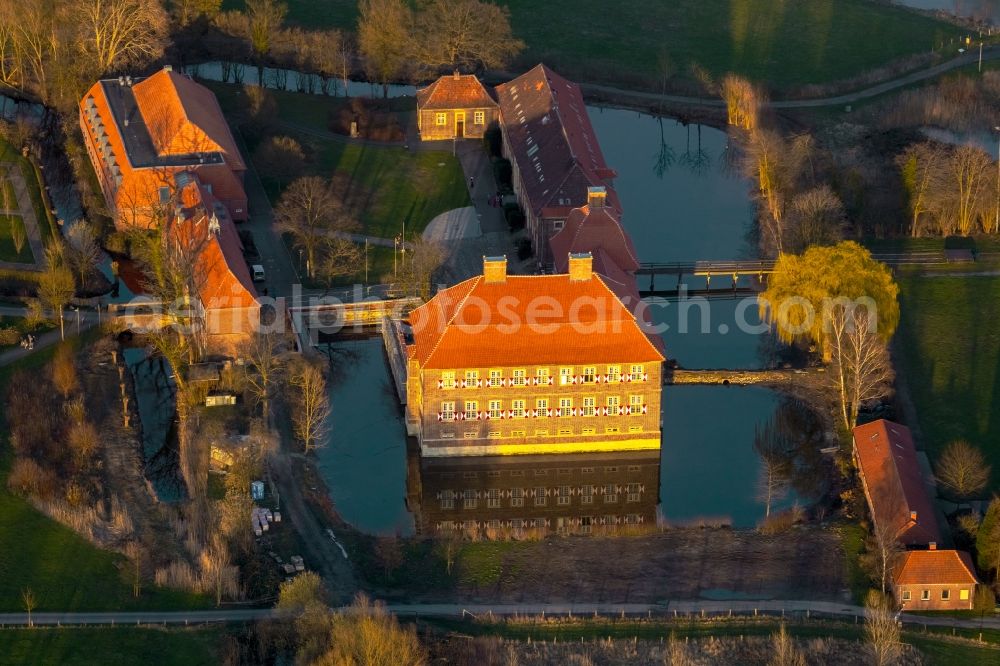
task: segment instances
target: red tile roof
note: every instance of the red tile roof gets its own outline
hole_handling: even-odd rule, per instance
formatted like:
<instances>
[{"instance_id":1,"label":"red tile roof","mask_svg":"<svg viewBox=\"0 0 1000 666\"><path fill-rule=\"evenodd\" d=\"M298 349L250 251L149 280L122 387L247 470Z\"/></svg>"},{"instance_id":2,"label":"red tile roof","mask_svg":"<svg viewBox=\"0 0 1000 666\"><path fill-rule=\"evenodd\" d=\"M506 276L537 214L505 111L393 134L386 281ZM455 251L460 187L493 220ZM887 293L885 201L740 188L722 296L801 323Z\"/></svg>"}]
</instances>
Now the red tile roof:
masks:
<instances>
[{"instance_id":1,"label":"red tile roof","mask_svg":"<svg viewBox=\"0 0 1000 666\"><path fill-rule=\"evenodd\" d=\"M178 155L205 152L222 152L231 168L242 171L245 167L234 139L215 96L211 91L182 74L167 69L163 69L153 75L138 82L131 88L158 155Z\"/></svg>"},{"instance_id":2,"label":"red tile roof","mask_svg":"<svg viewBox=\"0 0 1000 666\"><path fill-rule=\"evenodd\" d=\"M941 538L916 456L916 452L909 429L899 424L882 419L856 427L853 431L854 448L870 504L870 509L876 525L889 524L898 535L897 540L906 545L918 545L939 542ZM915 513L917 519L910 517Z\"/></svg>"},{"instance_id":3,"label":"red tile roof","mask_svg":"<svg viewBox=\"0 0 1000 666\"><path fill-rule=\"evenodd\" d=\"M897 566L894 572L894 580L897 585L928 585L973 584L979 583L971 557L968 552L953 550L911 550L904 554L901 564Z\"/></svg>"},{"instance_id":4,"label":"red tile roof","mask_svg":"<svg viewBox=\"0 0 1000 666\"><path fill-rule=\"evenodd\" d=\"M196 263L199 298L207 309L253 307L257 305L256 291L242 252L242 245L234 224L214 197L189 171L181 176L182 186L179 194L183 213L181 222L175 221L173 229L180 243L186 244L198 252ZM213 215L218 225L217 231L213 232Z\"/></svg>"},{"instance_id":5,"label":"red tile roof","mask_svg":"<svg viewBox=\"0 0 1000 666\"><path fill-rule=\"evenodd\" d=\"M438 109L487 108L494 108L498 105L475 75L445 75L426 87L417 91L416 95L418 108L431 110Z\"/></svg>"},{"instance_id":6,"label":"red tile roof","mask_svg":"<svg viewBox=\"0 0 1000 666\"><path fill-rule=\"evenodd\" d=\"M504 282L488 282L480 275L440 292L426 304L411 312L410 320L414 333L413 354L424 368L446 368L615 362L659 362L664 356L645 334L632 314L598 275L586 280L571 281L568 275L544 275L540 276L507 276Z\"/></svg>"},{"instance_id":7,"label":"red tile roof","mask_svg":"<svg viewBox=\"0 0 1000 666\"><path fill-rule=\"evenodd\" d=\"M516 163L528 200L525 204L538 216L543 209L581 206L587 202L587 187L603 185L608 186L616 174L606 164L588 115L580 88L541 64L510 82L496 86L501 112L501 119L510 147L512 161ZM616 194L609 186L608 203L621 210Z\"/></svg>"},{"instance_id":8,"label":"red tile roof","mask_svg":"<svg viewBox=\"0 0 1000 666\"><path fill-rule=\"evenodd\" d=\"M586 205L571 211L563 228L548 240L553 255L556 272L566 272L569 253L591 252L597 260L598 249L622 271L633 272L639 268L639 262L631 239L625 231L620 221L620 215L615 208L608 206L593 207Z\"/></svg>"}]
</instances>

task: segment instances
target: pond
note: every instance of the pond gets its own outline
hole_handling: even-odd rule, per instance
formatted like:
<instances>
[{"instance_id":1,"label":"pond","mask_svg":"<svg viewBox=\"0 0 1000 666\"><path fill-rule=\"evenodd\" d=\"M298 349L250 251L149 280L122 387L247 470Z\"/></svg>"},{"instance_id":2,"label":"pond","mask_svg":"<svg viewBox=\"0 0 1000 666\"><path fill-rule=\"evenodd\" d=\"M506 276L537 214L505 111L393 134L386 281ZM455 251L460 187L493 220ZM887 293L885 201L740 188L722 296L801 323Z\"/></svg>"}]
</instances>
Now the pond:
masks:
<instances>
[{"instance_id":1,"label":"pond","mask_svg":"<svg viewBox=\"0 0 1000 666\"><path fill-rule=\"evenodd\" d=\"M627 514L628 519L684 524L707 520L745 527L756 526L765 514L765 501L757 497L764 463L754 446L755 436L773 420L788 437L782 449L796 477L773 496L772 510L810 502L821 490L820 476L811 472L820 463L800 450L800 420L778 394L764 389L714 386L666 387L663 396L661 457L626 465L615 463L616 455L574 461L555 455L531 462L536 468L559 467L572 480L584 469L636 469L637 481L660 505L647 504L647 494ZM625 210L624 222L643 261L755 258L750 236L753 216L748 182L731 172L726 134L708 127L688 126L631 111L590 107L590 115L608 163L619 172L615 183ZM431 489L458 482L446 481L451 466L484 479L494 464L496 475L520 462L485 459L446 462L422 461L411 453L409 467L401 413L394 397L380 339L334 342L335 355L343 369L331 387L333 415L329 446L319 452L319 466L341 516L361 530L377 533L407 532L415 527L413 514L407 511L406 495L422 532L437 519L428 507L437 501ZM767 335L741 331L737 323L759 324L755 302L714 298L701 303L652 300L654 320L670 326L663 335L668 355L687 368L759 368ZM704 288L704 278L687 277L691 289ZM539 515L537 520L560 520L559 516ZM699 328L704 315L710 320L703 333ZM481 506L477 520L489 520Z\"/></svg>"},{"instance_id":2,"label":"pond","mask_svg":"<svg viewBox=\"0 0 1000 666\"><path fill-rule=\"evenodd\" d=\"M144 472L159 501L176 501L182 499L186 493L179 471L179 455L175 427L176 405L176 390L170 365L161 356L151 357L145 349L129 348L123 351L124 360L132 375L136 398L136 406L141 424L143 455L145 466Z\"/></svg>"}]
</instances>

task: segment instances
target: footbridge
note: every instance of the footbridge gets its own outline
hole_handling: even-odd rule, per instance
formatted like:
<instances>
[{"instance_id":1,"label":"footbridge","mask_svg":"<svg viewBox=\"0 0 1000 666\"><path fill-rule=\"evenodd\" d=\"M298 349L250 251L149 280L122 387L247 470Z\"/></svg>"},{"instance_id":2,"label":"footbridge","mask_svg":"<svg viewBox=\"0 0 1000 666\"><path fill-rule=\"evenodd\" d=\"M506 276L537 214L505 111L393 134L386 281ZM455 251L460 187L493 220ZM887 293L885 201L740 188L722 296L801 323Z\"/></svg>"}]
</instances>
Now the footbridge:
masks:
<instances>
[{"instance_id":1,"label":"footbridge","mask_svg":"<svg viewBox=\"0 0 1000 666\"><path fill-rule=\"evenodd\" d=\"M298 348L301 352L308 347L314 347L322 342L321 336L330 336L353 331L377 334L385 318L398 319L403 318L409 311L423 303L422 299L415 297L405 297L361 301L314 304L306 306L289 308L289 314L296 336Z\"/></svg>"}]
</instances>

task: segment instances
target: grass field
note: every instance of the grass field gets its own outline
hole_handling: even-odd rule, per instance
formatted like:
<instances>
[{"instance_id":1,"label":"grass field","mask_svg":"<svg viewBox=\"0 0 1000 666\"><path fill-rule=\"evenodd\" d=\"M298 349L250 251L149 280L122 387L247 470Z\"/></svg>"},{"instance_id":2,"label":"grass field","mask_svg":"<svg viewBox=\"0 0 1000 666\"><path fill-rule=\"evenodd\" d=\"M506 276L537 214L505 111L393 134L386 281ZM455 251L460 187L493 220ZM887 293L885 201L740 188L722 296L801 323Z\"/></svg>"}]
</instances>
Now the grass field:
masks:
<instances>
[{"instance_id":1,"label":"grass field","mask_svg":"<svg viewBox=\"0 0 1000 666\"><path fill-rule=\"evenodd\" d=\"M34 263L33 255L27 237L24 233L24 224L22 218L17 215L6 215L0 214L0 261L16 262L21 263ZM18 253L14 244L12 237L12 225L15 225L21 229L24 240L20 253Z\"/></svg>"},{"instance_id":2,"label":"grass field","mask_svg":"<svg viewBox=\"0 0 1000 666\"><path fill-rule=\"evenodd\" d=\"M0 162L12 162L18 165L25 182L35 212L43 242L48 243L49 239L53 238L54 233L53 222L45 205L39 186L39 178L32 163L24 157L8 142L0 137Z\"/></svg>"},{"instance_id":3,"label":"grass field","mask_svg":"<svg viewBox=\"0 0 1000 666\"><path fill-rule=\"evenodd\" d=\"M995 325L1000 317L1000 276L946 276L932 277L901 274L899 278L901 293L901 321L895 344L902 371L915 407L925 446L933 459L949 441L962 437L982 449L993 468L993 488L997 490L1000 477L1000 329Z\"/></svg>"},{"instance_id":4,"label":"grass field","mask_svg":"<svg viewBox=\"0 0 1000 666\"><path fill-rule=\"evenodd\" d=\"M691 65L697 65L716 77L733 70L779 89L851 78L899 58L936 49L957 50L952 41L962 34L958 28L909 11L865 0L815 0L791 2L784 0L671 0L663 2L617 2L610 14L605 0L567 0L544 2L533 0L507 0L499 3L510 7L513 33L528 45L518 63L522 69L543 61L567 76L583 81L624 82L657 86L660 54L665 53L678 77L691 78ZM307 27L336 27L353 31L357 21L357 3L349 0L289 0L288 21ZM239 8L243 0L226 0L224 7Z\"/></svg>"},{"instance_id":5,"label":"grass field","mask_svg":"<svg viewBox=\"0 0 1000 666\"><path fill-rule=\"evenodd\" d=\"M124 560L121 556L95 547L69 529L38 512L26 501L9 493L6 488L6 477L12 461L5 414L0 411L0 611L22 612L21 591L29 587L37 598L39 611L106 610L152 608L166 610L209 606L207 599L146 584L141 599L133 599L130 586L122 571ZM8 382L15 368L40 369L53 355L55 346L34 354L12 366L0 368L0 395L5 395Z\"/></svg>"},{"instance_id":6,"label":"grass field","mask_svg":"<svg viewBox=\"0 0 1000 666\"><path fill-rule=\"evenodd\" d=\"M37 628L30 629L0 629L0 664L40 665L59 664L64 666L100 663L104 666L129 666L140 663L149 666L181 666L212 665L220 663L220 640L225 630L219 627L191 629L125 628Z\"/></svg>"}]
</instances>

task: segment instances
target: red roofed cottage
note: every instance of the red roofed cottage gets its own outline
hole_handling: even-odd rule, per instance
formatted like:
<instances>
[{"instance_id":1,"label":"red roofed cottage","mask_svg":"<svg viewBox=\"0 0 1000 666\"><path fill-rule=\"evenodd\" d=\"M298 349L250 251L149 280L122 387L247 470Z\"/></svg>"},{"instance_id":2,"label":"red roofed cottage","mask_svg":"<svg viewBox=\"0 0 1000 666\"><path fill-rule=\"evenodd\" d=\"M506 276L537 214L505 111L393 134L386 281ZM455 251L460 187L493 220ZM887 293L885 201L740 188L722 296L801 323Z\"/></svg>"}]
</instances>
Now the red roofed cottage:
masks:
<instances>
[{"instance_id":1,"label":"red roofed cottage","mask_svg":"<svg viewBox=\"0 0 1000 666\"><path fill-rule=\"evenodd\" d=\"M427 87L417 91L417 116L418 128L422 140L440 140L458 138L481 138L489 127L498 121L499 107L475 75L455 74L443 76Z\"/></svg>"},{"instance_id":2,"label":"red roofed cottage","mask_svg":"<svg viewBox=\"0 0 1000 666\"><path fill-rule=\"evenodd\" d=\"M590 254L570 256L567 274L530 276L507 275L505 257L484 259L484 273L445 290L411 313L412 343L407 346L407 432L418 437L424 456L479 455L657 449L660 445L661 352L601 276L594 273Z\"/></svg>"},{"instance_id":3,"label":"red roofed cottage","mask_svg":"<svg viewBox=\"0 0 1000 666\"><path fill-rule=\"evenodd\" d=\"M865 494L876 529L887 527L898 541L907 546L927 545L941 540L931 503L924 485L910 431L905 426L883 419L853 428L854 455Z\"/></svg>"},{"instance_id":4,"label":"red roofed cottage","mask_svg":"<svg viewBox=\"0 0 1000 666\"><path fill-rule=\"evenodd\" d=\"M976 586L978 582L970 555L965 552L953 550L938 550L932 547L928 550L912 550L905 553L893 572L893 592L903 610L968 610L973 608Z\"/></svg>"}]
</instances>

